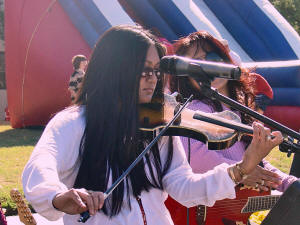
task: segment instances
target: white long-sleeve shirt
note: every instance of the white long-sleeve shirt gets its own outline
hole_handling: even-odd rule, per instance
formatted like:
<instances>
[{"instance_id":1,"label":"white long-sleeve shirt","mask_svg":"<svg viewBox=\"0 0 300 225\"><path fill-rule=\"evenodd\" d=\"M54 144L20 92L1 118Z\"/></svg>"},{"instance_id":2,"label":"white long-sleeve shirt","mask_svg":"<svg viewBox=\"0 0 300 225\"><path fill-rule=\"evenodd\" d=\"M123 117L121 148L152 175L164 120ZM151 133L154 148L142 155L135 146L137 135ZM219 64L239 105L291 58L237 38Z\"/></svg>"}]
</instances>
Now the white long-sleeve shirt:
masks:
<instances>
[{"instance_id":1,"label":"white long-sleeve shirt","mask_svg":"<svg viewBox=\"0 0 300 225\"><path fill-rule=\"evenodd\" d=\"M85 126L84 111L84 107L72 107L59 113L48 123L27 164L24 169L22 178L24 191L26 198L33 206L38 213L50 220L57 220L63 216L64 224L68 225L81 224L77 222L79 215L68 215L55 209L51 203L55 195L72 188L78 172L79 167L78 158L80 141L84 131ZM174 151L172 162L170 168L163 179L164 190L161 190L153 188L148 192L143 191L140 196L142 201L148 225L169 225L173 224L169 213L164 204L168 194L185 206L190 207L200 204L205 205L212 206L216 200L227 198L235 198L234 183L229 176L227 170L228 164L221 164L213 170L203 174L194 174L191 169L188 163L181 143L179 137L173 137ZM118 215L111 218L106 216L100 211L86 222L87 225L123 225L127 224L134 225L143 225L142 213L135 198L131 194L131 211L125 203L121 211ZM163 164L166 160L167 154L167 138L165 137L159 141L160 156Z\"/></svg>"}]
</instances>

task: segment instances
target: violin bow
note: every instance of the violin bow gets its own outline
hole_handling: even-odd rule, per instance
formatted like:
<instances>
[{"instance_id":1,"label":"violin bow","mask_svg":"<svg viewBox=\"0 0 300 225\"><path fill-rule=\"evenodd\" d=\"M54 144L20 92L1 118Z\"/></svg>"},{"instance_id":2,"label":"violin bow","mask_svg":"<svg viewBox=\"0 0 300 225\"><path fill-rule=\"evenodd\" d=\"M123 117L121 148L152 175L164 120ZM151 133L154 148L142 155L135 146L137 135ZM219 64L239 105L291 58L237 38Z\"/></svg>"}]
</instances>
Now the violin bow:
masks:
<instances>
[{"instance_id":1,"label":"violin bow","mask_svg":"<svg viewBox=\"0 0 300 225\"><path fill-rule=\"evenodd\" d=\"M159 139L167 130L174 122L179 116L183 110L191 100L193 96L194 95L191 95L180 108L176 113L172 119L172 120L167 123L166 125L158 134L146 147L140 154L122 174L104 193L104 201L108 196L112 195L111 194L115 189L128 175L131 171L139 162L145 155L153 146L153 145L157 143ZM79 217L78 222L80 222L85 223L90 217L90 215L88 211L87 211L80 214L80 219Z\"/></svg>"}]
</instances>

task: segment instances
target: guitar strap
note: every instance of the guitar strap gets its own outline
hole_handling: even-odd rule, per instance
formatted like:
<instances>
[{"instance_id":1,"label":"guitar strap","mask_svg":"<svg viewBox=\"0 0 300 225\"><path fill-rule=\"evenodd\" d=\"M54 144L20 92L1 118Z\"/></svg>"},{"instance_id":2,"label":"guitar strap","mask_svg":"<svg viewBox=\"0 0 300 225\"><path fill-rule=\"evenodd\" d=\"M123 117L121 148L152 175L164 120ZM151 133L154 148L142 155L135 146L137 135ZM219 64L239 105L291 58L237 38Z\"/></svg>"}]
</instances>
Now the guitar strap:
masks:
<instances>
[{"instance_id":1,"label":"guitar strap","mask_svg":"<svg viewBox=\"0 0 300 225\"><path fill-rule=\"evenodd\" d=\"M147 222L145 212L143 207L142 202L140 197L136 197L136 199L139 205L141 211L144 224L145 225L147 225Z\"/></svg>"}]
</instances>

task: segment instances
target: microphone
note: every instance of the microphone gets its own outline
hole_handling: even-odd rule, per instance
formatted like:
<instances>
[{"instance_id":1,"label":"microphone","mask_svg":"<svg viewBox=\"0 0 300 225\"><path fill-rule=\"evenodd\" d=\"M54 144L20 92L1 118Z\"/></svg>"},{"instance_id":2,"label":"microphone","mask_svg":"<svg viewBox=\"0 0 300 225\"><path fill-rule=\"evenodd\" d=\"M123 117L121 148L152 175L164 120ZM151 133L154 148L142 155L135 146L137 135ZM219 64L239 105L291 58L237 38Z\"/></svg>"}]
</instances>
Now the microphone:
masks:
<instances>
[{"instance_id":1,"label":"microphone","mask_svg":"<svg viewBox=\"0 0 300 225\"><path fill-rule=\"evenodd\" d=\"M235 80L239 80L241 73L241 69L237 66L230 64L223 63L198 60L190 59L190 58L173 55L171 56L165 56L161 58L160 63L160 70L167 73L178 76L189 76L193 77L196 81L202 81L213 80L215 77L220 78Z\"/></svg>"}]
</instances>

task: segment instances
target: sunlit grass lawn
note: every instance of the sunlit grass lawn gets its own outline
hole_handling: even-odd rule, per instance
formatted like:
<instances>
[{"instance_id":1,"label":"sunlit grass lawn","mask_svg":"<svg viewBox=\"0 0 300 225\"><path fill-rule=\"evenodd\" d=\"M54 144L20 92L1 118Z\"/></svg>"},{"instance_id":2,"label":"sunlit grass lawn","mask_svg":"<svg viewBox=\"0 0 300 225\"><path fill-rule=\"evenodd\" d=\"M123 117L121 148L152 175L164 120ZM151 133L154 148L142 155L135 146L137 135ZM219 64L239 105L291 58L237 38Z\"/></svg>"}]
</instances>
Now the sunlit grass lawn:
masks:
<instances>
[{"instance_id":1,"label":"sunlit grass lawn","mask_svg":"<svg viewBox=\"0 0 300 225\"><path fill-rule=\"evenodd\" d=\"M10 198L9 193L12 188L16 188L22 191L21 176L22 171L25 165L28 160L31 153L42 132L42 128L20 129L12 129L9 123L0 121L0 126L0 200L3 208L7 209L6 215L15 214L15 205Z\"/></svg>"},{"instance_id":2,"label":"sunlit grass lawn","mask_svg":"<svg viewBox=\"0 0 300 225\"><path fill-rule=\"evenodd\" d=\"M291 165L292 164L293 156L294 154L291 155L291 157L287 157L287 153L280 152L278 148L278 147L272 150L272 151L266 158L271 164L277 168L278 168L282 171L288 174L289 174Z\"/></svg>"},{"instance_id":3,"label":"sunlit grass lawn","mask_svg":"<svg viewBox=\"0 0 300 225\"><path fill-rule=\"evenodd\" d=\"M27 129L12 129L8 122L0 122L0 199L2 206L7 209L7 215L16 214L15 208L15 204L13 204L9 195L9 191L13 188L18 188L22 193L21 174L23 169L25 165L28 160L30 155L42 132L43 128ZM286 154L282 153L277 149L274 149L270 155L267 158L273 165L280 169L284 172L289 173L290 167L292 161L292 157L287 158Z\"/></svg>"}]
</instances>

